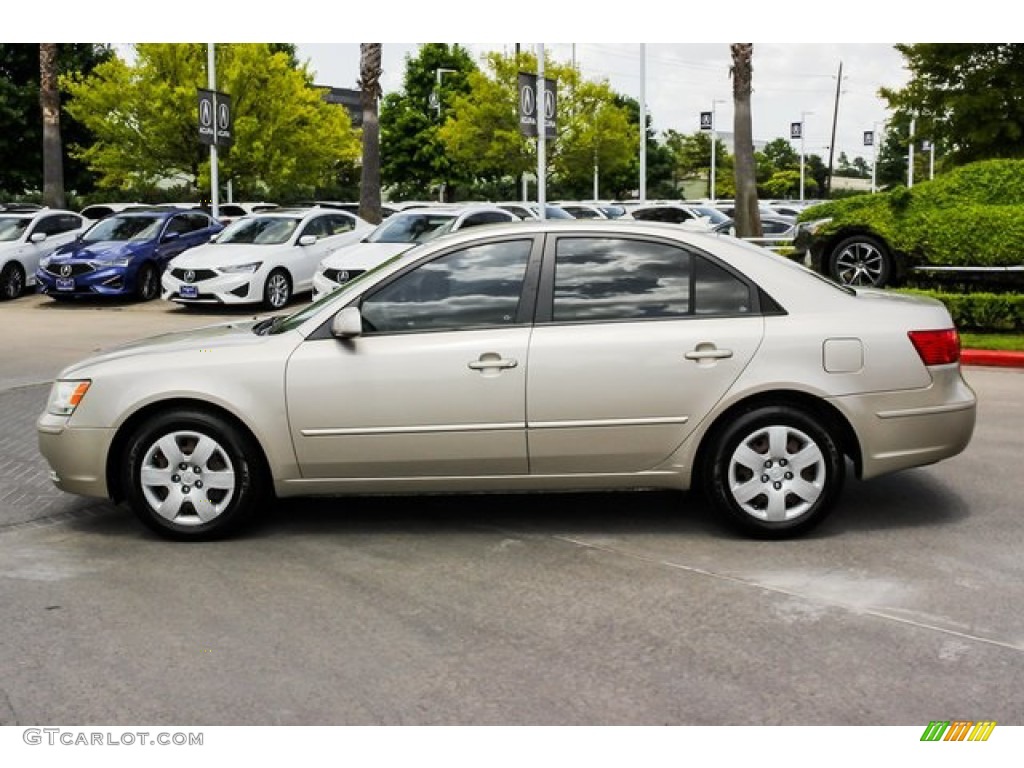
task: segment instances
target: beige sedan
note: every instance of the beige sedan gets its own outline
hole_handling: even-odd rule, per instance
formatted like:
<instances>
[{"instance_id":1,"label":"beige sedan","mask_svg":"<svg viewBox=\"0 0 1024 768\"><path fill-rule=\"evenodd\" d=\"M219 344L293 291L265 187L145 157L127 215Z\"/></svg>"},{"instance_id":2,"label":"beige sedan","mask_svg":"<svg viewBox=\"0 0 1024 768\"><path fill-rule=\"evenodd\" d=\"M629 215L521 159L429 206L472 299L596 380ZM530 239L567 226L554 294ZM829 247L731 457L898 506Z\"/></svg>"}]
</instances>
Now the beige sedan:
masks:
<instances>
[{"instance_id":1,"label":"beige sedan","mask_svg":"<svg viewBox=\"0 0 1024 768\"><path fill-rule=\"evenodd\" d=\"M977 399L960 374L958 337L946 309L934 300L841 287L770 252L726 236L647 222L549 221L487 226L447 236L408 252L288 317L236 322L153 338L108 351L63 370L38 421L39 443L57 485L68 492L126 501L144 523L164 536L182 539L212 538L235 530L276 496L633 488L703 489L726 519L753 536L780 538L807 531L833 507L849 467L862 478L931 463L962 452L972 436Z\"/></svg>"}]
</instances>

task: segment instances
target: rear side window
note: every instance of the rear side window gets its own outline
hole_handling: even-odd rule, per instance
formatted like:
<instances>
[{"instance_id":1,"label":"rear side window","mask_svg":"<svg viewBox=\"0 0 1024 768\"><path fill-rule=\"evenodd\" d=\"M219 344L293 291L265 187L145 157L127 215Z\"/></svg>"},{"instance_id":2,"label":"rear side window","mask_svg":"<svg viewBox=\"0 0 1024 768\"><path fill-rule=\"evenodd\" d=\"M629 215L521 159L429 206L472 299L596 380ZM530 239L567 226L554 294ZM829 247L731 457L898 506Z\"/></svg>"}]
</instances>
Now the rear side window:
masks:
<instances>
[{"instance_id":1,"label":"rear side window","mask_svg":"<svg viewBox=\"0 0 1024 768\"><path fill-rule=\"evenodd\" d=\"M696 315L727 314L744 314L752 311L751 290L747 284L727 270L703 256L672 245L652 241L604 238L562 238L557 243L553 294L552 317L553 322L610 321L688 317Z\"/></svg>"}]
</instances>

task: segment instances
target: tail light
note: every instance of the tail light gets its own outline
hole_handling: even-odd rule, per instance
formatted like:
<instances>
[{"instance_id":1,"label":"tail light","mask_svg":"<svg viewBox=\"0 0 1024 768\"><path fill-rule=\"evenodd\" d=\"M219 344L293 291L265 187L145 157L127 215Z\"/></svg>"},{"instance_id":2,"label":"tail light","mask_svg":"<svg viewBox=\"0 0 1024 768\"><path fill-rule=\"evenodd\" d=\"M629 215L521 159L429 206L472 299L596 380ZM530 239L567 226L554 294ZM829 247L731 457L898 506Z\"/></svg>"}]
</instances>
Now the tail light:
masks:
<instances>
[{"instance_id":1,"label":"tail light","mask_svg":"<svg viewBox=\"0 0 1024 768\"><path fill-rule=\"evenodd\" d=\"M930 366L950 364L958 362L960 358L960 341L958 333L955 328L940 330L912 331L908 333L909 338L925 365Z\"/></svg>"}]
</instances>

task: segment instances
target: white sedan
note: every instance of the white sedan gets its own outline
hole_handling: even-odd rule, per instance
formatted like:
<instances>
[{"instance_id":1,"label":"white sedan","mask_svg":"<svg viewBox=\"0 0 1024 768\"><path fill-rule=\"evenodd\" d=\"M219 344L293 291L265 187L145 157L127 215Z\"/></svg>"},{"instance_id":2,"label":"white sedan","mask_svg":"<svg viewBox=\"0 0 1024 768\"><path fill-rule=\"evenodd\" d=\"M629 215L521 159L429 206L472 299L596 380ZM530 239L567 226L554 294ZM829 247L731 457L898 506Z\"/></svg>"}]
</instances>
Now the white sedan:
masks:
<instances>
[{"instance_id":1,"label":"white sedan","mask_svg":"<svg viewBox=\"0 0 1024 768\"><path fill-rule=\"evenodd\" d=\"M0 206L0 300L15 299L36 282L35 274L41 260L50 255L59 247L71 242L85 227L87 222L79 215L70 211L15 206L5 207Z\"/></svg>"},{"instance_id":2,"label":"white sedan","mask_svg":"<svg viewBox=\"0 0 1024 768\"><path fill-rule=\"evenodd\" d=\"M162 279L163 299L182 304L261 304L268 309L275 310L286 306L294 294L311 290L313 276L320 261L335 250L358 240L373 229L373 225L345 211L314 208L310 209L284 209L247 216L232 223L209 243L190 250L171 261Z\"/></svg>"}]
</instances>

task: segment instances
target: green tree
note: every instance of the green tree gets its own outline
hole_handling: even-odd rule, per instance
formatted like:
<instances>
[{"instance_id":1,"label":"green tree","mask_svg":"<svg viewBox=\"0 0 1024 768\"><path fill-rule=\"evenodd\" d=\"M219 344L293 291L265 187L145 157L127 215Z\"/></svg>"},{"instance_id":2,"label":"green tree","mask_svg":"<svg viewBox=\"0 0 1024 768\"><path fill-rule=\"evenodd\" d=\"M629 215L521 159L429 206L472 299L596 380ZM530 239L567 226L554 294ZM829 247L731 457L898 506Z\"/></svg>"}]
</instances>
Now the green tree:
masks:
<instances>
[{"instance_id":1,"label":"green tree","mask_svg":"<svg viewBox=\"0 0 1024 768\"><path fill-rule=\"evenodd\" d=\"M925 44L902 44L894 46L904 57L911 78L902 89L881 89L880 93L897 116L898 122L906 124L911 116L916 118L918 136L929 138L945 149L958 164L982 159L1024 156L1024 101L1018 97L1024 90L1024 44L1009 43L997 44L929 43Z\"/></svg>"},{"instance_id":2,"label":"green tree","mask_svg":"<svg viewBox=\"0 0 1024 768\"><path fill-rule=\"evenodd\" d=\"M43 119L40 107L40 50L38 44L0 44L0 193L15 195L41 192L43 188ZM89 144L93 139L86 127L67 112L68 93L60 92L58 100L60 104L59 120L63 146L62 163L65 190L79 195L94 189L94 177L85 164L68 155L67 147L69 143ZM65 74L76 72L87 74L103 61L112 57L113 53L109 46L89 44L56 44L56 71Z\"/></svg>"},{"instance_id":3,"label":"green tree","mask_svg":"<svg viewBox=\"0 0 1024 768\"><path fill-rule=\"evenodd\" d=\"M700 131L689 134L682 134L670 128L664 135L664 144L672 156L671 163L673 186L678 189L680 183L684 180L702 176L708 179L706 187L708 196L710 194L711 132ZM716 197L723 196L723 183L731 190L735 184L727 180L733 173L733 161L726 145L721 139L716 139L715 153L716 181Z\"/></svg>"},{"instance_id":4,"label":"green tree","mask_svg":"<svg viewBox=\"0 0 1024 768\"><path fill-rule=\"evenodd\" d=\"M536 143L520 133L518 122L518 71L536 72L536 58L524 52L519 58L493 53L486 58L488 72L478 70L467 75L467 93L453 95L449 116L438 132L450 159L478 179L513 190L519 176L536 170ZM637 151L636 121L630 121L628 109L620 103L608 84L584 82L579 71L570 65L545 62L545 76L557 82L558 94L557 137L546 144L547 173L568 187L580 189L592 179L596 151L602 183L628 164Z\"/></svg>"},{"instance_id":5,"label":"green tree","mask_svg":"<svg viewBox=\"0 0 1024 768\"><path fill-rule=\"evenodd\" d=\"M197 89L208 85L206 44L138 44L134 65L117 58L103 62L89 76L77 75L61 79L71 96L67 111L91 130L96 140L89 146L78 146L74 152L98 175L100 187L144 193L174 178L197 190L209 192L209 157L207 148L198 142ZM327 103L313 85L307 68L294 69L287 51L272 52L269 44L224 44L216 47L217 89L231 95L234 118L234 144L219 156L219 178L232 181L238 196L272 196L287 199L316 194L316 189L335 180L341 167L354 164L360 153L359 140L344 109Z\"/></svg>"},{"instance_id":6,"label":"green tree","mask_svg":"<svg viewBox=\"0 0 1024 768\"><path fill-rule=\"evenodd\" d=\"M397 197L407 199L430 199L435 197L438 188L443 188L449 199L454 199L458 188L469 180L460 163L453 162L439 136L441 124L449 116L454 95L469 92L468 76L479 70L469 52L462 46L432 43L420 46L415 57L407 57L402 91L386 94L381 106L382 181Z\"/></svg>"},{"instance_id":7,"label":"green tree","mask_svg":"<svg viewBox=\"0 0 1024 768\"><path fill-rule=\"evenodd\" d=\"M794 169L799 169L800 161L800 155L798 151L794 149L790 141L781 137L775 139L767 144L762 151L764 155L770 159L775 169L780 171Z\"/></svg>"}]
</instances>

